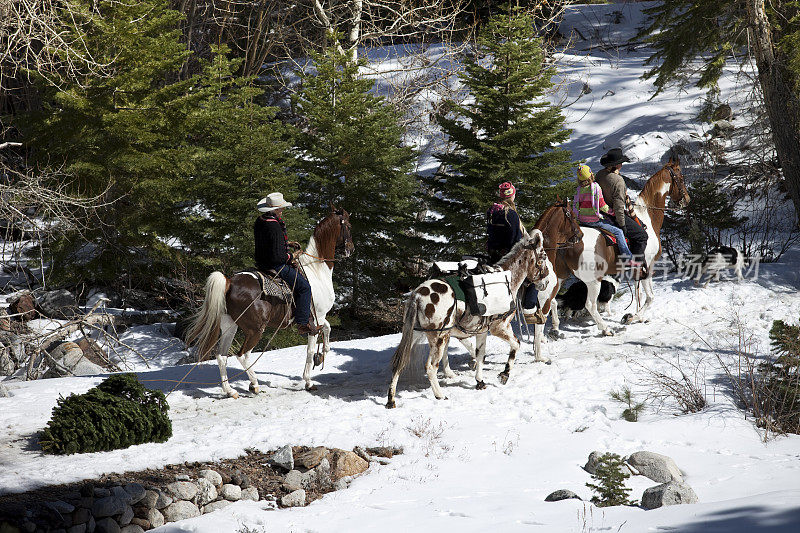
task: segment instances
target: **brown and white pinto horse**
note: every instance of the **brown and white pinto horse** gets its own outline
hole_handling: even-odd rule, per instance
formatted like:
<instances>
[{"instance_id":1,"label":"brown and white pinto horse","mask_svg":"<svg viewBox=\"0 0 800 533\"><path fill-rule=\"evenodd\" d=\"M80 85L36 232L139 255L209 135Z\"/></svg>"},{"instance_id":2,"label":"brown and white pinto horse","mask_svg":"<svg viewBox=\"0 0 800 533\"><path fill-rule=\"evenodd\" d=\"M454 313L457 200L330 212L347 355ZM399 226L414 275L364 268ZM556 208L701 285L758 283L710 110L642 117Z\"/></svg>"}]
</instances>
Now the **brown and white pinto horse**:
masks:
<instances>
[{"instance_id":1,"label":"brown and white pinto horse","mask_svg":"<svg viewBox=\"0 0 800 533\"><path fill-rule=\"evenodd\" d=\"M616 247L607 245L604 237L595 228L583 227L583 240L574 247L560 251L557 256L555 266L559 286L572 273L587 285L588 292L586 302L586 308L604 335L614 335L613 331L607 327L598 310L597 302L603 276L618 274ZM675 203L681 208L686 207L690 200L682 174L679 161L671 158L667 164L649 179L634 204L634 212L647 227L648 240L644 255L645 261L652 273L652 267L661 254L660 232L663 224L667 196L671 205ZM642 315L650 306L654 297L652 285L652 276L640 280L646 296L646 300L637 313L626 319L625 323L642 321ZM558 319L554 318L554 327ZM637 301L637 308L641 302Z\"/></svg>"},{"instance_id":2,"label":"brown and white pinto horse","mask_svg":"<svg viewBox=\"0 0 800 533\"><path fill-rule=\"evenodd\" d=\"M197 344L198 361L203 361L215 354L219 367L223 391L230 397L238 398L238 394L229 386L226 367L230 348L237 328L241 328L246 336L236 356L250 379L250 391L259 393L259 385L255 372L249 363L249 355L262 336L266 328L280 329L289 327L293 320L290 308L279 298L263 295L258 275L248 272L240 272L227 279L222 272L213 272L207 279L205 287L206 296L202 305L191 323L187 336L188 344ZM326 319L335 299L332 277L335 256L338 251L346 257L354 250L348 212L331 206L331 211L316 227L306 249L299 258L299 262L311 286L312 296L312 322L322 326L323 340L322 357L330 351L330 325ZM306 389L312 389L310 373L317 346L317 335L308 335L307 357L303 375Z\"/></svg>"},{"instance_id":3,"label":"brown and white pinto horse","mask_svg":"<svg viewBox=\"0 0 800 533\"><path fill-rule=\"evenodd\" d=\"M437 377L439 364L446 352L451 336L460 340L477 336L476 379L478 389L484 389L486 385L482 375L486 338L489 332L507 342L511 348L506 366L499 376L502 383L507 383L520 344L514 334L510 324L514 313L489 317L474 316L468 312L465 302L457 300L453 289L446 283L436 278L423 283L412 292L405 306L403 331L401 341L392 359L392 378L388 393L387 408L394 408L397 383L401 372L408 364L414 351L414 346L427 336L429 353L426 364L426 372L436 399L444 399ZM547 275L543 245L544 240L540 231L534 229L530 235L525 235L496 265L511 272L511 294L516 294L526 277L537 282Z\"/></svg>"}]
</instances>

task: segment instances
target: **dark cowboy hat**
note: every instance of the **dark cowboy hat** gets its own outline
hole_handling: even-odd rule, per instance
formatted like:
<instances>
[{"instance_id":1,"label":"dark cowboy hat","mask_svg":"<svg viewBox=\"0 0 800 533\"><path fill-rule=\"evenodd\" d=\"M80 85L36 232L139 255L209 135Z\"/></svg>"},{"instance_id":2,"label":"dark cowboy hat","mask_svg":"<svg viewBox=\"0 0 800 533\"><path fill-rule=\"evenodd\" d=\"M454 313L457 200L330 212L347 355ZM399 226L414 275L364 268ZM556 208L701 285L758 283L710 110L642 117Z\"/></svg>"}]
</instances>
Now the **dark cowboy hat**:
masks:
<instances>
[{"instance_id":1,"label":"dark cowboy hat","mask_svg":"<svg viewBox=\"0 0 800 533\"><path fill-rule=\"evenodd\" d=\"M621 148L615 148L608 151L605 155L601 157L600 164L605 167L615 166L622 163L630 161L628 157L623 155Z\"/></svg>"}]
</instances>

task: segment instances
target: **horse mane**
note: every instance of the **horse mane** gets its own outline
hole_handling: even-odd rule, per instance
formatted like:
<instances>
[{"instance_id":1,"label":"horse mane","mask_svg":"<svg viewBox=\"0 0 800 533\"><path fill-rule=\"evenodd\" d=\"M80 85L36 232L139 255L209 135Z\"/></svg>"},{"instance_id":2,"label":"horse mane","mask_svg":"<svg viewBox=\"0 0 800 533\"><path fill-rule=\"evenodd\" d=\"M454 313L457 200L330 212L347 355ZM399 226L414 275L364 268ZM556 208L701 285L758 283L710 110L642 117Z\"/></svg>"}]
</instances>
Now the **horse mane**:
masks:
<instances>
[{"instance_id":1,"label":"horse mane","mask_svg":"<svg viewBox=\"0 0 800 533\"><path fill-rule=\"evenodd\" d=\"M542 230L548 226L550 219L556 211L556 209L568 207L568 204L566 200L560 200L547 207L539 218L534 225L534 228L537 229Z\"/></svg>"},{"instance_id":2,"label":"horse mane","mask_svg":"<svg viewBox=\"0 0 800 533\"><path fill-rule=\"evenodd\" d=\"M530 241L536 237L534 232L538 232L540 236L539 238L543 241L543 236L538 229L533 229L532 233L523 238L518 241L514 245L507 254L500 258L495 264L503 267L514 258L518 255L521 249Z\"/></svg>"},{"instance_id":3,"label":"horse mane","mask_svg":"<svg viewBox=\"0 0 800 533\"><path fill-rule=\"evenodd\" d=\"M338 236L340 222L337 213L332 212L318 222L314 230L311 242L315 249L308 252L323 258L332 260L334 258L336 243Z\"/></svg>"},{"instance_id":4,"label":"horse mane","mask_svg":"<svg viewBox=\"0 0 800 533\"><path fill-rule=\"evenodd\" d=\"M666 164L649 179L638 196L634 204L635 207L640 207L646 210L654 230L658 234L663 224L664 216L663 205L659 206L654 204L656 195L662 194L660 189L663 184L663 179L662 174L668 172L668 168L674 165L673 161L671 160Z\"/></svg>"}]
</instances>

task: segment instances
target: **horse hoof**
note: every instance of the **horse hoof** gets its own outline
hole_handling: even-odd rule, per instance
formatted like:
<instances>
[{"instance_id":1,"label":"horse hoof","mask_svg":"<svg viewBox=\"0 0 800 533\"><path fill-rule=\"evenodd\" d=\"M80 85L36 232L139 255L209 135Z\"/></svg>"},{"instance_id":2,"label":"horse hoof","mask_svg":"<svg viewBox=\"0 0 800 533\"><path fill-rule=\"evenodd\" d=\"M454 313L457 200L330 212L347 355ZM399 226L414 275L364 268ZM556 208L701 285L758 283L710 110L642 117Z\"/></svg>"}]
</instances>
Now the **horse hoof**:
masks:
<instances>
[{"instance_id":1,"label":"horse hoof","mask_svg":"<svg viewBox=\"0 0 800 533\"><path fill-rule=\"evenodd\" d=\"M486 385L484 381L478 381L476 386L476 390L482 390L486 389Z\"/></svg>"},{"instance_id":2,"label":"horse hoof","mask_svg":"<svg viewBox=\"0 0 800 533\"><path fill-rule=\"evenodd\" d=\"M547 334L548 338L555 340L562 339L564 338L564 334L557 330L549 330L551 331Z\"/></svg>"},{"instance_id":3,"label":"horse hoof","mask_svg":"<svg viewBox=\"0 0 800 533\"><path fill-rule=\"evenodd\" d=\"M386 406L385 404L386 409L391 409L396 408L396 402L393 400L389 400L391 401L387 401Z\"/></svg>"},{"instance_id":4,"label":"horse hoof","mask_svg":"<svg viewBox=\"0 0 800 533\"><path fill-rule=\"evenodd\" d=\"M611 329L607 329L602 332L603 337L604 336L613 336L615 335L614 331L610 330Z\"/></svg>"},{"instance_id":5,"label":"horse hoof","mask_svg":"<svg viewBox=\"0 0 800 533\"><path fill-rule=\"evenodd\" d=\"M627 313L622 317L621 322L623 324L629 324L631 321L634 315L630 313Z\"/></svg>"},{"instance_id":6,"label":"horse hoof","mask_svg":"<svg viewBox=\"0 0 800 533\"><path fill-rule=\"evenodd\" d=\"M476 369L477 361L473 359L471 359L469 363L469 368L470 370L474 370Z\"/></svg>"},{"instance_id":7,"label":"horse hoof","mask_svg":"<svg viewBox=\"0 0 800 533\"><path fill-rule=\"evenodd\" d=\"M499 375L499 379L501 383L501 384L505 385L507 382L509 378L509 374L505 372L501 372Z\"/></svg>"},{"instance_id":8,"label":"horse hoof","mask_svg":"<svg viewBox=\"0 0 800 533\"><path fill-rule=\"evenodd\" d=\"M318 387L314 384L309 384L307 383L305 387L306 390L312 392L317 391L318 389Z\"/></svg>"},{"instance_id":9,"label":"horse hoof","mask_svg":"<svg viewBox=\"0 0 800 533\"><path fill-rule=\"evenodd\" d=\"M231 393L233 394L229 394L229 397L233 399L237 399L239 398L239 394L235 392Z\"/></svg>"},{"instance_id":10,"label":"horse hoof","mask_svg":"<svg viewBox=\"0 0 800 533\"><path fill-rule=\"evenodd\" d=\"M252 384L249 386L249 390L253 393L255 394L259 394L261 391L260 392L260 387Z\"/></svg>"}]
</instances>

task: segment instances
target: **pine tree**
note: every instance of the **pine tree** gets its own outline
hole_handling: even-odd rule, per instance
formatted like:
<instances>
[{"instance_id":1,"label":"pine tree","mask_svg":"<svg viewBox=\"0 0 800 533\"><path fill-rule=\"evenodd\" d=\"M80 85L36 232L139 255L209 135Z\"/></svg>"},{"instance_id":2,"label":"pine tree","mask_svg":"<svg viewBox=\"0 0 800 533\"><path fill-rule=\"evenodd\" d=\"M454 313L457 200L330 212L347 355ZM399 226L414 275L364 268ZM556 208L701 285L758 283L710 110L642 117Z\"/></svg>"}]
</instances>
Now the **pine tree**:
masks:
<instances>
[{"instance_id":1,"label":"pine tree","mask_svg":"<svg viewBox=\"0 0 800 533\"><path fill-rule=\"evenodd\" d=\"M591 498L591 502L600 507L624 505L635 505L628 498L631 489L625 487L625 482L631 475L625 471L625 463L619 455L612 453L606 453L598 457L598 463L595 472L592 477L598 484L586 483L587 487L595 491L598 495Z\"/></svg>"},{"instance_id":2,"label":"pine tree","mask_svg":"<svg viewBox=\"0 0 800 533\"><path fill-rule=\"evenodd\" d=\"M374 81L359 75L359 68L365 64L363 60L353 61L351 53L339 49L333 37L333 44L320 53L313 54L314 71L301 73L302 87L294 98L303 131L299 135L301 187L309 212L319 219L327 212L330 202L349 211L355 248L353 260L346 263L337 273L337 282L351 287L353 301L358 305L375 301L374 286L390 287L404 272L403 258L412 257L414 239L410 231L414 222L414 198L418 185L411 172L415 152L402 143L403 131L397 121L398 111L381 97L371 93Z\"/></svg>"},{"instance_id":3,"label":"pine tree","mask_svg":"<svg viewBox=\"0 0 800 533\"><path fill-rule=\"evenodd\" d=\"M253 265L253 221L257 213L255 206L257 201L271 192L281 191L288 200L294 200L297 193L296 175L292 169L294 162L293 140L294 130L275 118L276 108L261 106L259 100L265 91L256 85L253 77L234 77L242 59L228 59L226 48L213 47L213 57L193 85L193 89L185 104L187 110L186 129L188 133L184 149L192 155L194 171L188 180L188 190L192 202L187 202L173 232L195 255L206 259L205 269L218 268L228 271ZM302 231L308 224L303 210L294 208L284 213L296 241L308 236Z\"/></svg>"},{"instance_id":4,"label":"pine tree","mask_svg":"<svg viewBox=\"0 0 800 533\"><path fill-rule=\"evenodd\" d=\"M760 370L765 381L764 405L761 406L763 412L767 413L780 431L800 433L800 325L791 325L781 320L775 320L769 334L773 350L777 357L775 361L762 364Z\"/></svg>"},{"instance_id":5,"label":"pine tree","mask_svg":"<svg viewBox=\"0 0 800 533\"><path fill-rule=\"evenodd\" d=\"M167 0L142 0L135 2L68 0L76 20L65 22L65 39L82 40L95 61L107 65L105 75L86 75L83 79L63 78L39 84L42 97L41 110L30 116L21 126L39 163L63 168L73 179L70 188L88 196L101 195L109 204L97 214L99 220L83 233L89 245L81 238L64 239L54 245L55 260L51 271L79 279L90 272L96 277L110 281L124 271L152 269L155 259L168 259L173 254L158 236L167 233L178 216L180 202L186 199L186 184L182 177L190 174L191 162L180 148L183 138L182 115L175 102L187 91L189 82L175 82L173 77L190 54L180 42L181 34L177 26L183 15L168 8Z\"/></svg>"},{"instance_id":6,"label":"pine tree","mask_svg":"<svg viewBox=\"0 0 800 533\"><path fill-rule=\"evenodd\" d=\"M556 146L569 138L570 131L563 127L564 119L559 108L548 103L544 98L556 69L545 64L542 43L536 36L535 21L531 13L516 8L510 12L493 16L478 37L476 56L465 56L465 69L459 76L474 100L462 105L449 101L443 107L449 111L436 117L443 131L447 134L454 150L436 156L447 168L447 176L435 175L427 182L432 210L444 216L429 229L446 237L451 251L463 253L476 252L476 243L485 241L485 212L495 198L498 184L510 180L517 188L517 204L520 215L529 222L566 189L557 187L571 174L570 152Z\"/></svg>"}]
</instances>

